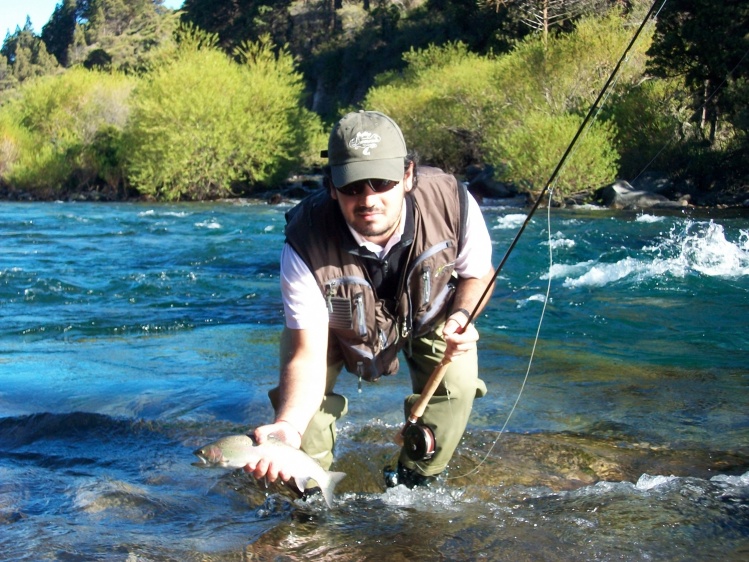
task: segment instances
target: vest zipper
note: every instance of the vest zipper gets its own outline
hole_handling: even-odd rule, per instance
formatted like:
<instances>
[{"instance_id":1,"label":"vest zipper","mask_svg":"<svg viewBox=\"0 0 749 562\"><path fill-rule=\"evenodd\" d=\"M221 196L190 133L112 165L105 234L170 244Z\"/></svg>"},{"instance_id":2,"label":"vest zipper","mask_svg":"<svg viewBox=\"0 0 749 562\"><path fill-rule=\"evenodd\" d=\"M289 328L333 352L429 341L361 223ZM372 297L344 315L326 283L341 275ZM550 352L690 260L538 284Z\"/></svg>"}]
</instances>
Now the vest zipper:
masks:
<instances>
[{"instance_id":1,"label":"vest zipper","mask_svg":"<svg viewBox=\"0 0 749 562\"><path fill-rule=\"evenodd\" d=\"M431 267L425 267L422 272L422 281L423 283L422 288L422 305L425 305L429 303L431 298Z\"/></svg>"},{"instance_id":2,"label":"vest zipper","mask_svg":"<svg viewBox=\"0 0 749 562\"><path fill-rule=\"evenodd\" d=\"M335 295L337 286L338 284L336 279L326 285L326 303L329 314L332 314L334 310L333 307L332 300Z\"/></svg>"},{"instance_id":3,"label":"vest zipper","mask_svg":"<svg viewBox=\"0 0 749 562\"><path fill-rule=\"evenodd\" d=\"M359 292L354 298L354 304L356 309L357 317L357 322L358 334L363 337L367 334L366 319L364 313L364 309L363 294Z\"/></svg>"}]
</instances>

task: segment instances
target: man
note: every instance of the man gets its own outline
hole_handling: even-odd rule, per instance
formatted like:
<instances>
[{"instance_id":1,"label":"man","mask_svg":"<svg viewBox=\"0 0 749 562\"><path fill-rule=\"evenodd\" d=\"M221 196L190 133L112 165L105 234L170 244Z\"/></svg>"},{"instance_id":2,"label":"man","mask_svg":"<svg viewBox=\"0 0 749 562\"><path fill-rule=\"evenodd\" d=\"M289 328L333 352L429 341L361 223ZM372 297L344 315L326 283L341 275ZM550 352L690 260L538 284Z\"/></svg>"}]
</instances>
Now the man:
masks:
<instances>
[{"instance_id":1,"label":"man","mask_svg":"<svg viewBox=\"0 0 749 562\"><path fill-rule=\"evenodd\" d=\"M348 411L346 398L333 392L336 379L343 367L367 382L398 371L398 352L405 354L415 392L404 402L407 414L442 357L450 362L445 376L420 420L434 433L434 454L429 460L412 459L402 450L397 466L385 470L386 485L424 486L445 469L464 432L475 396L485 395L486 387L478 377L476 342L480 336L468 319L493 276L490 238L477 203L454 177L434 168L416 169L398 125L383 113L364 111L346 114L333 128L328 142L328 188L306 198L287 214L286 242L281 259L281 282L286 322L282 336L280 383L269 395L276 413L274 423L256 428L254 436L261 443L272 434L330 467L335 441L335 421ZM244 469L258 478L290 480L282 468L264 459Z\"/></svg>"}]
</instances>

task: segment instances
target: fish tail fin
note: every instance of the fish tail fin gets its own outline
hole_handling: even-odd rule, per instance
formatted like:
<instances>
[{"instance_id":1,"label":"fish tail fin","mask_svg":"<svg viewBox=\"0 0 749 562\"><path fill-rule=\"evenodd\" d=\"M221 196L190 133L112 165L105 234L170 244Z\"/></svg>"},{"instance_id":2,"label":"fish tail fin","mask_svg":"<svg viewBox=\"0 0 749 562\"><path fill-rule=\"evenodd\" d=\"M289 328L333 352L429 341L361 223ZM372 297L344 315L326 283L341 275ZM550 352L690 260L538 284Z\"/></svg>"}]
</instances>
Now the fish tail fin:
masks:
<instances>
[{"instance_id":1,"label":"fish tail fin","mask_svg":"<svg viewBox=\"0 0 749 562\"><path fill-rule=\"evenodd\" d=\"M340 472L328 472L327 476L328 476L327 482L323 485L321 483L321 490L325 501L329 508L332 506L333 497L333 493L336 486L346 475L346 473Z\"/></svg>"}]
</instances>

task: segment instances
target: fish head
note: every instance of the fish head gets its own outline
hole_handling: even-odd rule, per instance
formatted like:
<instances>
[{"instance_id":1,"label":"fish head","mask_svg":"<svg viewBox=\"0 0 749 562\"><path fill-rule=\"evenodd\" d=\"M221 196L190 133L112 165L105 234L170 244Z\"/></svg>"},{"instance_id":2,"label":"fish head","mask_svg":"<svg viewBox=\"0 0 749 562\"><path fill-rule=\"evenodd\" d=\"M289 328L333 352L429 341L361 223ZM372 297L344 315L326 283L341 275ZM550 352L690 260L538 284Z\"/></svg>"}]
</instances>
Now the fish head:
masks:
<instances>
[{"instance_id":1,"label":"fish head","mask_svg":"<svg viewBox=\"0 0 749 562\"><path fill-rule=\"evenodd\" d=\"M194 451L193 453L200 460L192 464L195 466L205 467L220 466L224 466L228 463L225 459L221 448L214 444L209 444Z\"/></svg>"}]
</instances>

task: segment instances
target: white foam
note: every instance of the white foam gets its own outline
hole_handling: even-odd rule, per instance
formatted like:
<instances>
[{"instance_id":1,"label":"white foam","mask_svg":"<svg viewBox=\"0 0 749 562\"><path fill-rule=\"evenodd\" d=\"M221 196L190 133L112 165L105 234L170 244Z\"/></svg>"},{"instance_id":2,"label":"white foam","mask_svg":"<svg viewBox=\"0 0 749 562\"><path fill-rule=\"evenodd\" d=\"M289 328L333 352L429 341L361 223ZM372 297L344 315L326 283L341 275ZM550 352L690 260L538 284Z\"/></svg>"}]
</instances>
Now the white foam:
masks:
<instances>
[{"instance_id":1,"label":"white foam","mask_svg":"<svg viewBox=\"0 0 749 562\"><path fill-rule=\"evenodd\" d=\"M517 229L525 220L528 215L522 214L509 214L497 218L497 224L491 228L498 230Z\"/></svg>"},{"instance_id":2,"label":"white foam","mask_svg":"<svg viewBox=\"0 0 749 562\"><path fill-rule=\"evenodd\" d=\"M393 488L388 488L381 497L384 503L388 505L402 507L410 507L416 509L423 509L432 511L436 508L441 508L445 510L459 509L458 501L463 493L460 489L449 487L416 487L413 490L401 485Z\"/></svg>"},{"instance_id":3,"label":"white foam","mask_svg":"<svg viewBox=\"0 0 749 562\"><path fill-rule=\"evenodd\" d=\"M526 299L518 301L517 308L522 308L530 302L545 302L546 298L545 294L536 294L531 296Z\"/></svg>"},{"instance_id":4,"label":"white foam","mask_svg":"<svg viewBox=\"0 0 749 562\"><path fill-rule=\"evenodd\" d=\"M640 214L635 220L635 222L650 223L655 223L664 221L667 218L663 216L657 216L644 214Z\"/></svg>"},{"instance_id":5,"label":"white foam","mask_svg":"<svg viewBox=\"0 0 749 562\"><path fill-rule=\"evenodd\" d=\"M738 487L749 487L749 472L747 472L739 476L731 475L718 475L711 478L711 482L719 482Z\"/></svg>"},{"instance_id":6,"label":"white foam","mask_svg":"<svg viewBox=\"0 0 749 562\"><path fill-rule=\"evenodd\" d=\"M678 478L675 476L664 476L660 475L652 476L647 474L643 474L635 485L636 489L645 491L650 490L671 482Z\"/></svg>"},{"instance_id":7,"label":"white foam","mask_svg":"<svg viewBox=\"0 0 749 562\"><path fill-rule=\"evenodd\" d=\"M139 217L153 216L168 217L175 217L180 218L188 216L188 213L183 211L161 211L157 212L152 209L138 213Z\"/></svg>"},{"instance_id":8,"label":"white foam","mask_svg":"<svg viewBox=\"0 0 749 562\"><path fill-rule=\"evenodd\" d=\"M558 232L551 236L551 240L542 242L542 245L548 246L550 245L553 250L565 249L574 247L576 244L574 240L566 238L562 232Z\"/></svg>"},{"instance_id":9,"label":"white foam","mask_svg":"<svg viewBox=\"0 0 749 562\"><path fill-rule=\"evenodd\" d=\"M632 276L651 276L652 272L648 264L629 257L614 263L600 263L593 265L577 278L567 277L564 282L564 287L575 287L588 286L597 287L604 286L616 281Z\"/></svg>"},{"instance_id":10,"label":"white foam","mask_svg":"<svg viewBox=\"0 0 749 562\"><path fill-rule=\"evenodd\" d=\"M201 228L215 229L219 229L222 227L220 223L214 220L208 220L210 221L206 221L195 223L195 226Z\"/></svg>"},{"instance_id":11,"label":"white foam","mask_svg":"<svg viewBox=\"0 0 749 562\"><path fill-rule=\"evenodd\" d=\"M628 256L618 261L609 263L592 260L570 265L555 264L550 271L554 278L565 278L564 287L601 287L624 279L639 282L666 275L681 278L694 274L716 277L735 278L749 275L749 231L740 230L737 241L728 240L723 226L719 224L689 221L680 228L674 228L654 244L642 247L642 254L636 257Z\"/></svg>"},{"instance_id":12,"label":"white foam","mask_svg":"<svg viewBox=\"0 0 749 562\"><path fill-rule=\"evenodd\" d=\"M723 226L711 222L694 234L687 229L684 233L681 245L682 249L681 256L688 266L697 271L708 276L733 277L743 276L749 274L749 231L740 230L740 238L736 243L730 242L726 238Z\"/></svg>"}]
</instances>

